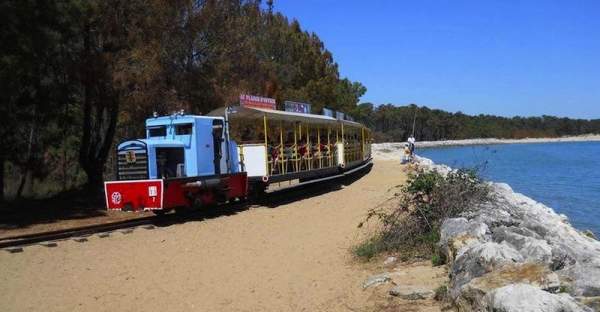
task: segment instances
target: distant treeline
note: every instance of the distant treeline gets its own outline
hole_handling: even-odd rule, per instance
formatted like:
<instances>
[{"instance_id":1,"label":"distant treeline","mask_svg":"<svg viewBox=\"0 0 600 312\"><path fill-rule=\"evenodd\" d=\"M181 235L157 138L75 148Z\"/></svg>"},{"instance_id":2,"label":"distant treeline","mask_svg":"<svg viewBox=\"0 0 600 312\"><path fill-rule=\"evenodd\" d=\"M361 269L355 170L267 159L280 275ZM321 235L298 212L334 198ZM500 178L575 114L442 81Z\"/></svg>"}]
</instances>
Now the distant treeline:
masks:
<instances>
[{"instance_id":1,"label":"distant treeline","mask_svg":"<svg viewBox=\"0 0 600 312\"><path fill-rule=\"evenodd\" d=\"M144 120L155 111L163 114L182 109L191 114L202 114L224 105L236 103L241 92L276 98L279 103L288 100L312 103L314 111L326 105L332 109L348 111L354 108L366 90L361 84L341 77L333 57L316 34L304 31L298 22L273 11L273 1L244 0L5 0L0 3L0 18L3 22L0 37L0 201L7 190L10 197L37 195L43 196L87 184L90 190L99 190L104 175L112 168L110 164L116 142L124 138L139 137L143 134Z\"/></svg>"},{"instance_id":2,"label":"distant treeline","mask_svg":"<svg viewBox=\"0 0 600 312\"><path fill-rule=\"evenodd\" d=\"M473 116L464 114L460 112L452 113L441 110L413 105L405 106L395 106L390 104L377 106L370 103L364 103L357 106L352 113L356 120L370 126L375 132L375 140L379 142L400 141L405 141L412 132L413 120L416 115L415 126L415 137L419 141L479 138L509 138L513 139L528 138L568 136L595 133L600 133L600 119L591 120L562 118L550 116L532 117L515 117L509 118L490 115L481 115Z\"/></svg>"}]
</instances>

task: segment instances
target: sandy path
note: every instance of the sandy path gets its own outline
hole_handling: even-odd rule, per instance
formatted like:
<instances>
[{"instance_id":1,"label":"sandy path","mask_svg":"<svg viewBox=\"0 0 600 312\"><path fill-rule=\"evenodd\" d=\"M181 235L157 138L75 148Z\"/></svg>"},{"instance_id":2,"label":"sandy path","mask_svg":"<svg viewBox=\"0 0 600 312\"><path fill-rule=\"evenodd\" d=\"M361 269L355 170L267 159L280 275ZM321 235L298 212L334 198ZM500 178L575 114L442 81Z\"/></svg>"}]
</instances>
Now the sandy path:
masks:
<instances>
[{"instance_id":1,"label":"sandy path","mask_svg":"<svg viewBox=\"0 0 600 312\"><path fill-rule=\"evenodd\" d=\"M372 293L362 290L361 283L371 274L365 265L355 264L347 250L357 239L358 231L356 227L368 209L390 196L386 192L390 187L403 183L405 176L397 162L378 161L369 174L338 190L271 208L257 207L236 214L149 230L139 228L129 234L115 233L107 238L92 237L85 243L66 241L53 248L38 246L26 247L23 253L0 252L0 309L4 311L42 310L47 311L138 311L179 311L183 310L206 311L337 311L364 310Z\"/></svg>"}]
</instances>

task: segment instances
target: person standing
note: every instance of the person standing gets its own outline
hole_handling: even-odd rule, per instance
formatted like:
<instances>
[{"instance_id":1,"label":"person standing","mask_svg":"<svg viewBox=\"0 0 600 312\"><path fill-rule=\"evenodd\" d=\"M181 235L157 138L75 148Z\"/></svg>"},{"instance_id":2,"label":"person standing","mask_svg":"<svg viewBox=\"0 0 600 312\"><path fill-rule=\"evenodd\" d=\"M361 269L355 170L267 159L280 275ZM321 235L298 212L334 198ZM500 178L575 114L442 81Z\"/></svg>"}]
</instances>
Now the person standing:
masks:
<instances>
[{"instance_id":1,"label":"person standing","mask_svg":"<svg viewBox=\"0 0 600 312\"><path fill-rule=\"evenodd\" d=\"M401 159L401 164L405 164L410 162L411 160L411 154L410 150L409 143L404 143L403 152Z\"/></svg>"},{"instance_id":2,"label":"person standing","mask_svg":"<svg viewBox=\"0 0 600 312\"><path fill-rule=\"evenodd\" d=\"M410 135L407 141L408 142L411 156L414 154L415 144L415 139L413 135Z\"/></svg>"}]
</instances>

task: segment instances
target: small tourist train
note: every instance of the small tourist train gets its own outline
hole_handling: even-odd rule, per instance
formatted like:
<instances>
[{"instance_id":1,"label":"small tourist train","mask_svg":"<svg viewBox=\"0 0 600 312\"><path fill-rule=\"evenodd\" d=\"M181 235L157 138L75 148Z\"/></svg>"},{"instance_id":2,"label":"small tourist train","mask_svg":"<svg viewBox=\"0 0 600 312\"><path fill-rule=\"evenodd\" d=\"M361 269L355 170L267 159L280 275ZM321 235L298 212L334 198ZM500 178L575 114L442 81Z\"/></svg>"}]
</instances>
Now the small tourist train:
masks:
<instances>
[{"instance_id":1,"label":"small tourist train","mask_svg":"<svg viewBox=\"0 0 600 312\"><path fill-rule=\"evenodd\" d=\"M245 95L240 96L240 105L221 108L202 116L187 115L182 112L166 116L155 116L146 120L146 138L126 141L117 145L116 160L116 180L105 182L106 205L109 210L139 211L151 210L158 214L181 207L196 207L242 200L253 194L260 194L271 189L317 182L346 175L371 165L371 131L361 124L353 121L342 113L324 109L323 115L311 114L309 104L286 102L286 111L278 110L274 99Z\"/></svg>"}]
</instances>

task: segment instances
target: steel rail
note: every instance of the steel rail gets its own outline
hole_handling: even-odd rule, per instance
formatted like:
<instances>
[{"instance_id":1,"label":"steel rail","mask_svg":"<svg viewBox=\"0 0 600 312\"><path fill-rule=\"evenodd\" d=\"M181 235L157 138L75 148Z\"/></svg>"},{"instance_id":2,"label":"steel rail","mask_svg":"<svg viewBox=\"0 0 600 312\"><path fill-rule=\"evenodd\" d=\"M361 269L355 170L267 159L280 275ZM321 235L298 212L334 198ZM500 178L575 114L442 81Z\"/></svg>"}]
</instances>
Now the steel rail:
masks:
<instances>
[{"instance_id":1,"label":"steel rail","mask_svg":"<svg viewBox=\"0 0 600 312\"><path fill-rule=\"evenodd\" d=\"M87 236L98 233L119 230L144 225L151 224L158 218L155 216L149 216L140 218L109 223L98 224L51 231L30 234L10 236L0 239L0 248L4 248L25 246L43 242L60 240L80 236Z\"/></svg>"}]
</instances>

